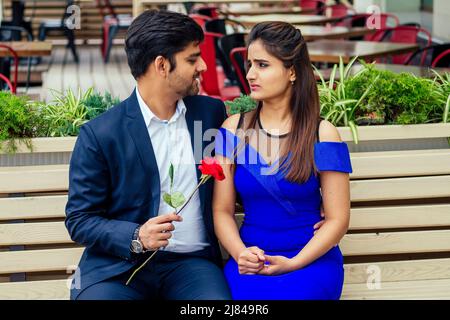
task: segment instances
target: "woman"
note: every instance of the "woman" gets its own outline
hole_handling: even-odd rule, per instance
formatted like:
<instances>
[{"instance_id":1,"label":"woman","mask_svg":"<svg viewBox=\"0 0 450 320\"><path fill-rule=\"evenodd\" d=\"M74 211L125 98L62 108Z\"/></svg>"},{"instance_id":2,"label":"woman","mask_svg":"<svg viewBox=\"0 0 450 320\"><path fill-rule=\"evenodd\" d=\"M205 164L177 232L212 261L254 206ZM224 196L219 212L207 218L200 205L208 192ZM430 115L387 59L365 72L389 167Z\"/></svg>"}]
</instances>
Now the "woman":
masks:
<instances>
[{"instance_id":1,"label":"woman","mask_svg":"<svg viewBox=\"0 0 450 320\"><path fill-rule=\"evenodd\" d=\"M227 263L224 271L234 299L339 299L342 289L344 272L342 254L336 245L348 230L350 206L349 185L349 174L352 170L347 145L341 141L338 131L330 122L321 119L318 92L306 45L300 31L289 24L281 22L264 22L255 26L248 37L248 69L247 78L251 87L251 97L259 102L257 109L244 114L233 115L225 121L216 138L216 156L224 168L226 179L220 182L216 181L213 203L214 224L217 237L231 257ZM246 216L239 233L234 219L236 195L241 198ZM314 235L314 225L321 222L320 209L322 198L325 215L325 219L319 230Z\"/></svg>"}]
</instances>

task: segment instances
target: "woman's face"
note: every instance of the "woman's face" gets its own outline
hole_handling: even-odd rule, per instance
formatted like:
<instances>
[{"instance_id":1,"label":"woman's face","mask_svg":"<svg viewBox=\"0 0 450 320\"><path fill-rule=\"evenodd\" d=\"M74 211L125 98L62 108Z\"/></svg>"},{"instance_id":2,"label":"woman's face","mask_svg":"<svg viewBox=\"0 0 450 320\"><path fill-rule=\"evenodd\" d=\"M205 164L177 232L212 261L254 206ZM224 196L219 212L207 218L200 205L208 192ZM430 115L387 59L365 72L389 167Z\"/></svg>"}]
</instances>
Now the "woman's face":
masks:
<instances>
[{"instance_id":1,"label":"woman's face","mask_svg":"<svg viewBox=\"0 0 450 320\"><path fill-rule=\"evenodd\" d=\"M283 64L283 62L269 53L264 47L260 39L252 42L248 48L248 71L246 77L249 83L251 91L250 96L254 99L259 101L264 100L270 100L276 98L284 98L291 95L292 85L291 81L295 80L295 73L292 68L286 68Z\"/></svg>"}]
</instances>

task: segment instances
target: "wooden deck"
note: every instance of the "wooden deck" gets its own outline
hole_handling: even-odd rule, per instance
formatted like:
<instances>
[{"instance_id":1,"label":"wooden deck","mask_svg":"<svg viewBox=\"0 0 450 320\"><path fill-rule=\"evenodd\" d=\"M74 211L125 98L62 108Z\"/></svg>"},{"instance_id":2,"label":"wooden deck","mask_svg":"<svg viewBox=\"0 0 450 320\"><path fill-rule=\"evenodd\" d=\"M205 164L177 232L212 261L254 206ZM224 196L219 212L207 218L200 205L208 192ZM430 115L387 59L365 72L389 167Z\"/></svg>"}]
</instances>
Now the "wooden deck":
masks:
<instances>
[{"instance_id":1,"label":"wooden deck","mask_svg":"<svg viewBox=\"0 0 450 320\"><path fill-rule=\"evenodd\" d=\"M41 100L52 101L52 93L50 89L61 91L69 89L76 90L80 87L84 91L93 86L97 92L103 93L107 91L111 93L114 97L118 97L122 100L129 96L135 86L135 81L130 72L127 62L126 56L123 45L118 45L114 46L111 52L110 61L108 64L103 63L99 46L93 46L85 45L77 47L80 60L78 65L74 62L70 51L63 46L55 46L52 52L52 57L44 59L43 63L48 65L48 70L43 73L43 83L40 92Z\"/></svg>"}]
</instances>

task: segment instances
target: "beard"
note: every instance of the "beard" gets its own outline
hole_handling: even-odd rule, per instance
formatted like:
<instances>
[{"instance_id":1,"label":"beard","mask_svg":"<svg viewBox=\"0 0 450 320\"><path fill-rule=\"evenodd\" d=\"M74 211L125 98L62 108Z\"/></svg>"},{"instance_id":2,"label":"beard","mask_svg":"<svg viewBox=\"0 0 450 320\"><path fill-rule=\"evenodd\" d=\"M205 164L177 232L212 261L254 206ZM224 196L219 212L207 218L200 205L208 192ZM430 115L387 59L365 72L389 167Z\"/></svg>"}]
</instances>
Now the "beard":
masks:
<instances>
[{"instance_id":1,"label":"beard","mask_svg":"<svg viewBox=\"0 0 450 320\"><path fill-rule=\"evenodd\" d=\"M176 93L181 96L183 97L196 95L199 93L200 89L200 81L195 80L199 77L199 73L193 76L192 80L187 80L179 75L180 74L175 73L171 82L173 87L176 88Z\"/></svg>"},{"instance_id":2,"label":"beard","mask_svg":"<svg viewBox=\"0 0 450 320\"><path fill-rule=\"evenodd\" d=\"M184 96L190 96L197 95L199 93L200 89L200 82L194 79L194 80L190 86L186 91L186 95Z\"/></svg>"}]
</instances>

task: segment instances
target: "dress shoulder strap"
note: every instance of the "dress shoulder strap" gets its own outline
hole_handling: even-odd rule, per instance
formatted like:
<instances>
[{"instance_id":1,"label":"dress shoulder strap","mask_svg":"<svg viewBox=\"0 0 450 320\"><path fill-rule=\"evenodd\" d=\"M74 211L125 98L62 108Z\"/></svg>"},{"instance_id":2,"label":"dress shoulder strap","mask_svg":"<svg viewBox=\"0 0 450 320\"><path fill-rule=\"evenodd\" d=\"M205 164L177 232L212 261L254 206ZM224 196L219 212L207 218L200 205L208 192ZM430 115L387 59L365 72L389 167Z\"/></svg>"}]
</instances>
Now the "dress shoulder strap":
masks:
<instances>
[{"instance_id":1,"label":"dress shoulder strap","mask_svg":"<svg viewBox=\"0 0 450 320\"><path fill-rule=\"evenodd\" d=\"M237 129L241 129L244 122L245 113L243 112L241 112L240 115L237 127Z\"/></svg>"}]
</instances>

